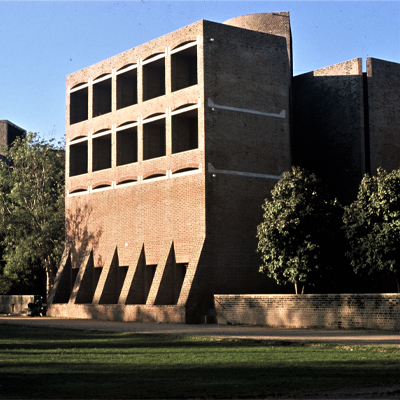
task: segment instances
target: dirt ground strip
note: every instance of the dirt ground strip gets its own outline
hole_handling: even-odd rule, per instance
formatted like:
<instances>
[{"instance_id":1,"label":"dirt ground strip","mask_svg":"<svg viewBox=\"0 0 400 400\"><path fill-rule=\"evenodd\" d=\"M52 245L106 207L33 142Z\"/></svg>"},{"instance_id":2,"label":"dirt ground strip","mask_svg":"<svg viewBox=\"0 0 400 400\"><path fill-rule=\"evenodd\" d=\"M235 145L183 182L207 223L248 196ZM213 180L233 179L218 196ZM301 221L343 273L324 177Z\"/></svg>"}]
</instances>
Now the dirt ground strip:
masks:
<instances>
[{"instance_id":1,"label":"dirt ground strip","mask_svg":"<svg viewBox=\"0 0 400 400\"><path fill-rule=\"evenodd\" d=\"M228 325L206 324L199 325L152 323L122 322L94 320L41 317L34 318L6 315L0 315L0 324L9 324L35 326L41 326L68 329L125 332L132 332L152 334L166 334L196 336L228 337L233 338L248 338L262 340L322 342L338 343L361 344L400 345L400 332L357 330L282 329L239 325L234 326Z\"/></svg>"}]
</instances>

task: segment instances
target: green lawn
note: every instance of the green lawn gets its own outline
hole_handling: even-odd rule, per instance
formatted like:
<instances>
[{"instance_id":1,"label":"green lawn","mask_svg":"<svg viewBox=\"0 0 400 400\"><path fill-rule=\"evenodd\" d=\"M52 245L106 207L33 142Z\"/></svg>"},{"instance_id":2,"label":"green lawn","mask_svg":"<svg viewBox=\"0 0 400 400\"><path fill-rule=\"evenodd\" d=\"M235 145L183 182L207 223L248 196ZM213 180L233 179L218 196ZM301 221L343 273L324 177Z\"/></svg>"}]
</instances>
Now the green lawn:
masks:
<instances>
[{"instance_id":1,"label":"green lawn","mask_svg":"<svg viewBox=\"0 0 400 400\"><path fill-rule=\"evenodd\" d=\"M370 386L399 384L400 368L400 346L348 346L329 344L299 344L287 342L178 337L167 335L143 335L128 333L111 333L23 327L0 325L0 399L47 399L77 398L82 399L176 398L254 398L258 397L309 394L344 388L364 388Z\"/></svg>"}]
</instances>

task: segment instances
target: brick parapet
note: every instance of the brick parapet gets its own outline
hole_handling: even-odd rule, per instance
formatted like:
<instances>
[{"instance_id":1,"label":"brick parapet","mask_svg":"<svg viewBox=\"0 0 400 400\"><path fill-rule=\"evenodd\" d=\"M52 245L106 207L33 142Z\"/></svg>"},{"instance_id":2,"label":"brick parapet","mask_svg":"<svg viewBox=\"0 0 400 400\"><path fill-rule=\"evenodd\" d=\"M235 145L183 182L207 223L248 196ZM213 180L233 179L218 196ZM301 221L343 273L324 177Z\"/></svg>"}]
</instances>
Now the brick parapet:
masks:
<instances>
[{"instance_id":1,"label":"brick parapet","mask_svg":"<svg viewBox=\"0 0 400 400\"><path fill-rule=\"evenodd\" d=\"M153 322L182 323L186 323L185 306L169 305L158 306L146 305L128 305L92 304L52 304L48 311L47 315L60 318L70 318L108 320L121 321L133 321L146 323Z\"/></svg>"},{"instance_id":2,"label":"brick parapet","mask_svg":"<svg viewBox=\"0 0 400 400\"><path fill-rule=\"evenodd\" d=\"M34 302L34 295L0 295L0 314L20 314L28 310L28 304Z\"/></svg>"},{"instance_id":3,"label":"brick parapet","mask_svg":"<svg viewBox=\"0 0 400 400\"><path fill-rule=\"evenodd\" d=\"M215 295L214 300L218 324L241 324L288 328L370 329L387 330L400 330L400 294L317 294L313 295Z\"/></svg>"}]
</instances>

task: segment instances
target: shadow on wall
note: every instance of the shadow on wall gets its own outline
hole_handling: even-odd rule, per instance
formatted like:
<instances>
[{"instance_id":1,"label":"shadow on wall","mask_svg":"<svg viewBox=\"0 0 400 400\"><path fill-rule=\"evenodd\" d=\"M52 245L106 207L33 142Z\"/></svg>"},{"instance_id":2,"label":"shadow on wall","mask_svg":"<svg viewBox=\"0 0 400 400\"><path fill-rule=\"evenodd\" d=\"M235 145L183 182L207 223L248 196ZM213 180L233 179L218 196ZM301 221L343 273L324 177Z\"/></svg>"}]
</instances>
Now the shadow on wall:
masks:
<instances>
[{"instance_id":1,"label":"shadow on wall","mask_svg":"<svg viewBox=\"0 0 400 400\"><path fill-rule=\"evenodd\" d=\"M88 204L82 207L78 207L74 210L70 211L66 216L66 225L65 223L66 231L66 248L70 249L70 255L73 267L74 268L79 268L82 264L89 250L94 249L98 246L99 240L103 232L101 229L96 232L88 232L88 223L91 217L92 209ZM99 256L98 263L99 265L103 265L101 256Z\"/></svg>"},{"instance_id":2,"label":"shadow on wall","mask_svg":"<svg viewBox=\"0 0 400 400\"><path fill-rule=\"evenodd\" d=\"M369 168L369 150L364 142L369 139L364 120L364 88L362 75L334 76L315 76L311 73L298 76L293 79L293 164L305 168L314 173L328 185L333 195L346 204L354 200L363 175ZM332 175L332 165L336 172Z\"/></svg>"},{"instance_id":3,"label":"shadow on wall","mask_svg":"<svg viewBox=\"0 0 400 400\"><path fill-rule=\"evenodd\" d=\"M233 296L226 301L227 299L215 297L218 319L218 323L225 323L234 325L239 324L246 324L264 326L269 326L283 328L305 328L318 327L337 328L336 323L338 319L338 310L343 304L343 300L338 297L330 300L331 304L321 312L317 310L322 308L321 301L310 298L308 295L283 295L270 298L261 296Z\"/></svg>"},{"instance_id":4,"label":"shadow on wall","mask_svg":"<svg viewBox=\"0 0 400 400\"><path fill-rule=\"evenodd\" d=\"M87 204L83 207L78 207L72 212L66 215L66 243L64 252L56 278L48 299L48 304L57 303L68 303L75 286L78 275L80 270L85 272L87 263L93 264L93 253L92 249L97 247L100 238L102 234L101 229L95 233L88 232L88 223L91 213L91 209ZM89 290L91 296L93 296L93 290ZM93 283L87 283L93 286ZM90 272L92 269L88 269Z\"/></svg>"},{"instance_id":5,"label":"shadow on wall","mask_svg":"<svg viewBox=\"0 0 400 400\"><path fill-rule=\"evenodd\" d=\"M88 304L52 303L51 315L63 318L72 318L91 319L115 321L132 321L144 323L158 322L171 323L185 323L185 306L169 305L160 306L144 305L101 304Z\"/></svg>"},{"instance_id":6,"label":"shadow on wall","mask_svg":"<svg viewBox=\"0 0 400 400\"><path fill-rule=\"evenodd\" d=\"M258 295L253 296L215 295L215 304L218 323L235 325L239 324L265 326L280 328L298 328L359 329L398 330L400 325L398 314L400 307L400 294L326 294L324 295Z\"/></svg>"},{"instance_id":7,"label":"shadow on wall","mask_svg":"<svg viewBox=\"0 0 400 400\"><path fill-rule=\"evenodd\" d=\"M177 323L185 323L185 306L171 306L166 305L162 306L132 305L106 305L92 306L92 305L88 307L87 306L85 318L104 320L125 321L132 321L144 323L160 322Z\"/></svg>"}]
</instances>

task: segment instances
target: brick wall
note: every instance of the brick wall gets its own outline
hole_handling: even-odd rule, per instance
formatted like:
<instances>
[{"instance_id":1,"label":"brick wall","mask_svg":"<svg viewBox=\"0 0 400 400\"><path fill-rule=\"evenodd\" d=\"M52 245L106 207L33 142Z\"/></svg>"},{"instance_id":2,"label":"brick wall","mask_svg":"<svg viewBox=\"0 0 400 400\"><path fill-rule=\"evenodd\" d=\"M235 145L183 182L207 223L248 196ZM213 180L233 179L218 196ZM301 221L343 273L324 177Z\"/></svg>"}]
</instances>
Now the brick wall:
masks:
<instances>
[{"instance_id":1,"label":"brick wall","mask_svg":"<svg viewBox=\"0 0 400 400\"><path fill-rule=\"evenodd\" d=\"M298 328L363 329L396 330L400 329L400 294L316 294L314 295L215 295L214 299L217 319L218 324L233 324L256 325L284 328Z\"/></svg>"},{"instance_id":2,"label":"brick wall","mask_svg":"<svg viewBox=\"0 0 400 400\"><path fill-rule=\"evenodd\" d=\"M369 127L370 150L371 164L371 172L375 173L378 167L382 167L389 171L400 168L400 140L399 142L400 128L400 64L372 58L367 58L367 71Z\"/></svg>"},{"instance_id":3,"label":"brick wall","mask_svg":"<svg viewBox=\"0 0 400 400\"><path fill-rule=\"evenodd\" d=\"M246 15L233 18L224 22L226 24L256 31L284 37L286 39L287 51L290 64L292 65L292 42L289 12L279 12L275 13L259 13Z\"/></svg>"},{"instance_id":4,"label":"brick wall","mask_svg":"<svg viewBox=\"0 0 400 400\"><path fill-rule=\"evenodd\" d=\"M154 322L177 323L185 323L185 306L157 306L135 305L124 305L80 304L53 304L51 308L52 316L63 318L96 319L101 320L128 321L133 321L145 323Z\"/></svg>"},{"instance_id":5,"label":"brick wall","mask_svg":"<svg viewBox=\"0 0 400 400\"><path fill-rule=\"evenodd\" d=\"M28 311L28 303L34 302L34 296L28 295L0 295L0 313L9 314L19 314L23 312Z\"/></svg>"},{"instance_id":6,"label":"brick wall","mask_svg":"<svg viewBox=\"0 0 400 400\"><path fill-rule=\"evenodd\" d=\"M293 164L301 166L313 172L328 185L334 194L344 203L350 202L355 198L362 176L366 171L365 162L364 117L364 98L361 59L355 59L298 76L293 78L293 147Z\"/></svg>"},{"instance_id":7,"label":"brick wall","mask_svg":"<svg viewBox=\"0 0 400 400\"><path fill-rule=\"evenodd\" d=\"M383 167L389 171L399 168L400 146L398 138L400 132L398 123L400 116L400 64L372 58L367 58L367 73L362 72L361 59L356 59L337 64L308 73L293 77L293 163L313 171L328 184L336 196L344 203L353 201L364 173L376 173L377 167Z\"/></svg>"}]
</instances>

